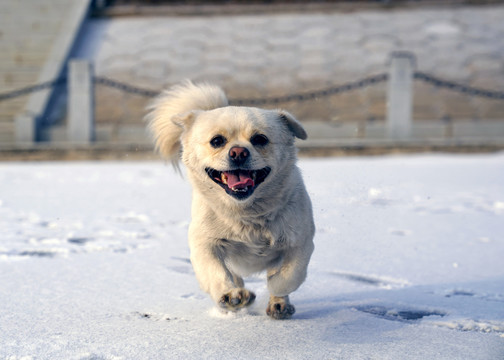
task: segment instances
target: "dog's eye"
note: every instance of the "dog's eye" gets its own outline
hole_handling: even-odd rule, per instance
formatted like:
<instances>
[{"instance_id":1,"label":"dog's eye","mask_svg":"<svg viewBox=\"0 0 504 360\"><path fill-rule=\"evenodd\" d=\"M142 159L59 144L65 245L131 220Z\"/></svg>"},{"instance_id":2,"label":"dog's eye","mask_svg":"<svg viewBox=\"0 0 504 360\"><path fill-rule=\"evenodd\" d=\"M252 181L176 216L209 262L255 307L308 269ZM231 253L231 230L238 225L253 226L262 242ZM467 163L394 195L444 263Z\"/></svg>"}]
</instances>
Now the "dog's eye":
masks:
<instances>
[{"instance_id":1,"label":"dog's eye","mask_svg":"<svg viewBox=\"0 0 504 360\"><path fill-rule=\"evenodd\" d=\"M261 134L256 134L251 137L250 142L255 146L264 146L268 144L269 140L265 135Z\"/></svg>"},{"instance_id":2,"label":"dog's eye","mask_svg":"<svg viewBox=\"0 0 504 360\"><path fill-rule=\"evenodd\" d=\"M225 145L226 141L225 137L221 135L215 135L210 141L211 146L215 148L219 148Z\"/></svg>"}]
</instances>

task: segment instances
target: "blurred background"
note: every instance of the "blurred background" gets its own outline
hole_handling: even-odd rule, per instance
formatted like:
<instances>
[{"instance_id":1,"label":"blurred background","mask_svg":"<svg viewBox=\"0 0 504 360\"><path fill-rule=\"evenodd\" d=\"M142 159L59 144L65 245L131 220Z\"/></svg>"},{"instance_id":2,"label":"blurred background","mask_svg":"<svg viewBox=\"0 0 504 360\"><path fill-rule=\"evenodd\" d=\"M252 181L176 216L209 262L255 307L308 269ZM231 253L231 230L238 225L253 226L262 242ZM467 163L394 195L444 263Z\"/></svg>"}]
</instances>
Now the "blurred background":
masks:
<instances>
[{"instance_id":1,"label":"blurred background","mask_svg":"<svg viewBox=\"0 0 504 360\"><path fill-rule=\"evenodd\" d=\"M22 0L16 1L0 0L0 156L25 156L43 151L120 152L148 153L153 149L143 119L147 103L160 91L185 79L213 82L223 87L232 102L239 105L255 105L267 108L283 108L294 114L307 128L310 140L300 145L302 151L334 152L418 149L473 150L504 148L504 1L449 0L327 1L244 1ZM407 131L396 137L390 130L390 93L411 91L410 115L405 116ZM406 59L411 82L390 90L393 54Z\"/></svg>"}]
</instances>

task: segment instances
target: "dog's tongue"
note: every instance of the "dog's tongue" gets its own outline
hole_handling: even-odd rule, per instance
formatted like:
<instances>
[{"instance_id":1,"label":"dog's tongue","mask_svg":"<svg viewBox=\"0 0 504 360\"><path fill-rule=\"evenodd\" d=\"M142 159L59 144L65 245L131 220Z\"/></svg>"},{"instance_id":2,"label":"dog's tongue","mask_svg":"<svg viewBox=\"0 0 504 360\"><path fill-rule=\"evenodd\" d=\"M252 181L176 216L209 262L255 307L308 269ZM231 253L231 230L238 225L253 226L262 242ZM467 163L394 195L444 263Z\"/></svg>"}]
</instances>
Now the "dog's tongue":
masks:
<instances>
[{"instance_id":1,"label":"dog's tongue","mask_svg":"<svg viewBox=\"0 0 504 360\"><path fill-rule=\"evenodd\" d=\"M248 186L254 186L254 181L250 176L250 172L246 171L242 171L240 170L238 171L228 172L224 172L224 173L227 177L227 184L229 188L235 188L242 189L247 187Z\"/></svg>"}]
</instances>

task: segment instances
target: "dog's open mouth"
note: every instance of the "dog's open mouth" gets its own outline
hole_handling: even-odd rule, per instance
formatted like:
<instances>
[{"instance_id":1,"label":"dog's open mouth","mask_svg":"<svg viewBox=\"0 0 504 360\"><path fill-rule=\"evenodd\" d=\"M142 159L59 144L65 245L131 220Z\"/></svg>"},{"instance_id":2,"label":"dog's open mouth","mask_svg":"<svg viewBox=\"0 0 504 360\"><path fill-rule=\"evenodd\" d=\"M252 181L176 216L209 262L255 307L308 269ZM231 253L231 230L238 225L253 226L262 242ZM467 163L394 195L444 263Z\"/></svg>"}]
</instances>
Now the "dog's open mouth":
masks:
<instances>
[{"instance_id":1,"label":"dog's open mouth","mask_svg":"<svg viewBox=\"0 0 504 360\"><path fill-rule=\"evenodd\" d=\"M218 184L230 195L239 200L243 200L249 197L255 190L266 178L272 169L266 167L258 170L249 170L241 169L225 171L220 171L210 168L206 168L206 172L213 181Z\"/></svg>"}]
</instances>

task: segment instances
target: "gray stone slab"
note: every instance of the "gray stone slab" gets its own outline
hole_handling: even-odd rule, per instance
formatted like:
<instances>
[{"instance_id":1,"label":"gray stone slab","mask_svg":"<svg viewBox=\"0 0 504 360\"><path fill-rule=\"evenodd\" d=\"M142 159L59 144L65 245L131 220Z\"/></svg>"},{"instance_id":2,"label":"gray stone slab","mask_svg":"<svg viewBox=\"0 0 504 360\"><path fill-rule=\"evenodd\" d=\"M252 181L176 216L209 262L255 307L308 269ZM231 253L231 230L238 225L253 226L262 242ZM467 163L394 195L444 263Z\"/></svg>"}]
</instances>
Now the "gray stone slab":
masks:
<instances>
[{"instance_id":1,"label":"gray stone slab","mask_svg":"<svg viewBox=\"0 0 504 360\"><path fill-rule=\"evenodd\" d=\"M53 80L57 78L61 72L82 24L87 14L90 2L90 0L76 0L68 5L68 11L65 16L58 36L52 46L52 48L38 77L37 83L41 83ZM30 97L23 112L36 119L41 116L46 109L51 92L51 90L34 92ZM28 133L36 134L36 130L31 131L20 130L22 126L16 123L16 131L22 131L24 135L16 135L16 139L25 141L25 134ZM31 141L36 141L35 136Z\"/></svg>"},{"instance_id":2,"label":"gray stone slab","mask_svg":"<svg viewBox=\"0 0 504 360\"><path fill-rule=\"evenodd\" d=\"M473 137L473 136L485 138L499 138L504 136L504 121L476 121L454 122L453 127L453 135L455 138L464 137Z\"/></svg>"}]
</instances>

